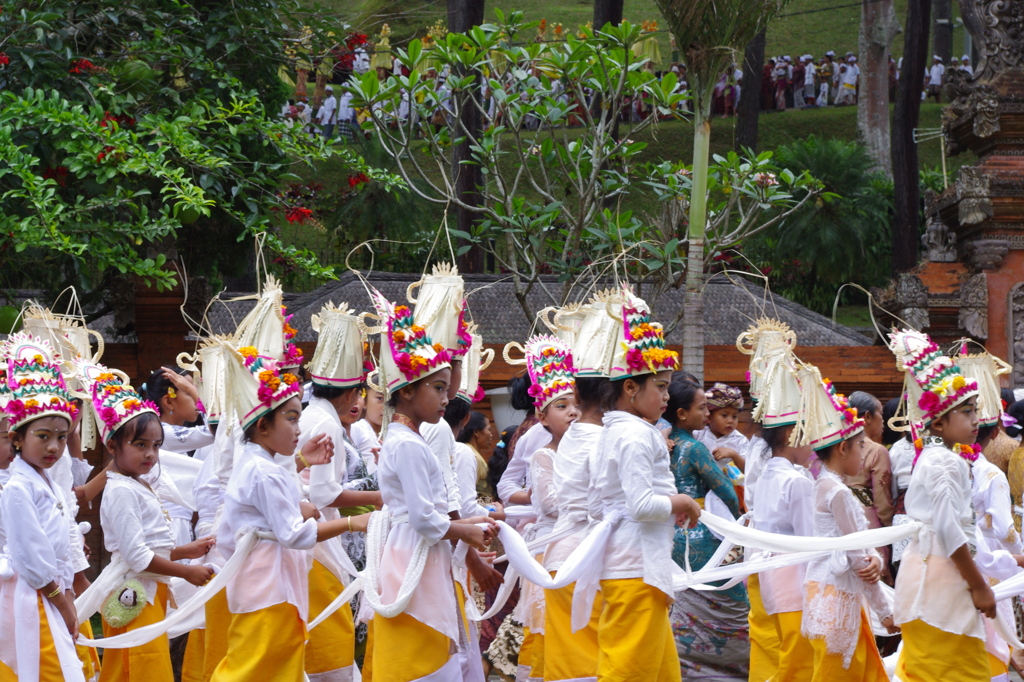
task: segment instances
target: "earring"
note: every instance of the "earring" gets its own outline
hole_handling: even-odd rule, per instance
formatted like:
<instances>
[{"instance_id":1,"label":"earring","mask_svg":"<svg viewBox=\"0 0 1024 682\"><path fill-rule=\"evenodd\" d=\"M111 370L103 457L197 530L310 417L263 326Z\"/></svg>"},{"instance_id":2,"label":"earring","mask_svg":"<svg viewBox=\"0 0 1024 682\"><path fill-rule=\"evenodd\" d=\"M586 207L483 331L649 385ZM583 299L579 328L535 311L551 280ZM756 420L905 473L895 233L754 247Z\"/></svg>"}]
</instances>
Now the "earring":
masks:
<instances>
[{"instance_id":1,"label":"earring","mask_svg":"<svg viewBox=\"0 0 1024 682\"><path fill-rule=\"evenodd\" d=\"M173 414L174 412L173 408L172 407L169 411L169 414Z\"/></svg>"},{"instance_id":2,"label":"earring","mask_svg":"<svg viewBox=\"0 0 1024 682\"><path fill-rule=\"evenodd\" d=\"M635 399L636 395L635 394L631 396L631 404L635 403Z\"/></svg>"}]
</instances>

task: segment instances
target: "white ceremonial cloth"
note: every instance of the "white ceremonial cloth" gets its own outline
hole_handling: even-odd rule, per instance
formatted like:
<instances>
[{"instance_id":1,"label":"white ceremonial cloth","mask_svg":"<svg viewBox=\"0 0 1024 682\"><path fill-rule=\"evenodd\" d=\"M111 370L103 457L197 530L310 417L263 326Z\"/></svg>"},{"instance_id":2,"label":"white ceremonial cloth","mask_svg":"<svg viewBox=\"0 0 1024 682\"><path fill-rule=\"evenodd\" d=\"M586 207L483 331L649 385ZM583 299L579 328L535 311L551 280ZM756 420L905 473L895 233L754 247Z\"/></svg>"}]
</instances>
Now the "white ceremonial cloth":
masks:
<instances>
[{"instance_id":1,"label":"white ceremonial cloth","mask_svg":"<svg viewBox=\"0 0 1024 682\"><path fill-rule=\"evenodd\" d=\"M576 422L571 425L561 440L554 458L553 477L558 505L557 519L552 530L552 537L568 531L573 534L549 544L544 557L544 566L550 571L557 571L566 559L586 536L589 524L588 513L588 492L590 484L590 454L596 450L602 430L602 426Z\"/></svg>"}]
</instances>

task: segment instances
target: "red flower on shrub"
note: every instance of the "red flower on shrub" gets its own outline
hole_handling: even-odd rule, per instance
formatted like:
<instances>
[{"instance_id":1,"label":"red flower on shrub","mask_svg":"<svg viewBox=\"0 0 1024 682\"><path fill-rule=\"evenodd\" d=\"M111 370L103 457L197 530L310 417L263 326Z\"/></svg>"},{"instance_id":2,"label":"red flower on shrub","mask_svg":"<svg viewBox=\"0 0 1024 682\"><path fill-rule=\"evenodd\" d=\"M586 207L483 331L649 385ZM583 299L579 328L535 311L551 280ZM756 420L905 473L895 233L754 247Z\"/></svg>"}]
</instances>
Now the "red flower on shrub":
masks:
<instances>
[{"instance_id":1,"label":"red flower on shrub","mask_svg":"<svg viewBox=\"0 0 1024 682\"><path fill-rule=\"evenodd\" d=\"M61 166L54 168L49 168L45 170L42 177L45 179L54 179L60 187L66 187L69 172L67 167Z\"/></svg>"},{"instance_id":2,"label":"red flower on shrub","mask_svg":"<svg viewBox=\"0 0 1024 682\"><path fill-rule=\"evenodd\" d=\"M369 178L363 173L357 173L359 174L350 175L348 178L348 183L351 189L355 189L361 184L369 182Z\"/></svg>"},{"instance_id":3,"label":"red flower on shrub","mask_svg":"<svg viewBox=\"0 0 1024 682\"><path fill-rule=\"evenodd\" d=\"M97 69L92 62L83 58L71 62L69 69L69 73L73 74L86 73L90 73Z\"/></svg>"},{"instance_id":4,"label":"red flower on shrub","mask_svg":"<svg viewBox=\"0 0 1024 682\"><path fill-rule=\"evenodd\" d=\"M10 57L3 52L0 52L0 67L7 67L10 63Z\"/></svg>"},{"instance_id":5,"label":"red flower on shrub","mask_svg":"<svg viewBox=\"0 0 1024 682\"><path fill-rule=\"evenodd\" d=\"M312 216L312 210L304 207L295 206L288 209L286 213L286 220L289 222L303 224Z\"/></svg>"}]
</instances>

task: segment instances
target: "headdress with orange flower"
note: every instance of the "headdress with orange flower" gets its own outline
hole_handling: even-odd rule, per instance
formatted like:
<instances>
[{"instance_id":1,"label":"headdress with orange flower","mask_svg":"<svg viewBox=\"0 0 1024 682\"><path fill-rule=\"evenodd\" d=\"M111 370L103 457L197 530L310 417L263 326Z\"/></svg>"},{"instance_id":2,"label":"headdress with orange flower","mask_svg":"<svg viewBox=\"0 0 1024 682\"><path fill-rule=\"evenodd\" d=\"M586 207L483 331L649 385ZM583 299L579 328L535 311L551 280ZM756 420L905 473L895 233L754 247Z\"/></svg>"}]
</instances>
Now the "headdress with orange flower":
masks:
<instances>
[{"instance_id":1,"label":"headdress with orange flower","mask_svg":"<svg viewBox=\"0 0 1024 682\"><path fill-rule=\"evenodd\" d=\"M120 428L140 414L149 412L159 416L159 409L153 402L143 399L132 387L123 373L110 369L103 365L81 360L76 365L76 375L81 385L91 397L91 402L97 418L101 440L105 442Z\"/></svg>"},{"instance_id":2,"label":"headdress with orange flower","mask_svg":"<svg viewBox=\"0 0 1024 682\"><path fill-rule=\"evenodd\" d=\"M62 416L71 421L77 413L77 408L71 401L60 367L60 357L45 340L23 333L17 333L10 336L0 350L0 356L6 358L6 383L9 390L3 410L10 419L9 430L14 430L36 419L51 416Z\"/></svg>"}]
</instances>

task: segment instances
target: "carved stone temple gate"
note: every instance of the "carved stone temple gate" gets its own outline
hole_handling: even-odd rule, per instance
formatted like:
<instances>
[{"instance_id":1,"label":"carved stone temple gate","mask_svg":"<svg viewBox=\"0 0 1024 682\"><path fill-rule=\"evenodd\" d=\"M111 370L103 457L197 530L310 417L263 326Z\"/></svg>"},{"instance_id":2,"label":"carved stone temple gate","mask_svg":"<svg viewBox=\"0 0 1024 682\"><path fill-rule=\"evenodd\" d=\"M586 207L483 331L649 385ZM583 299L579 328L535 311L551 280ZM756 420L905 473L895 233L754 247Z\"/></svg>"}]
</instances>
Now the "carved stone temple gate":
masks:
<instances>
[{"instance_id":1,"label":"carved stone temple gate","mask_svg":"<svg viewBox=\"0 0 1024 682\"><path fill-rule=\"evenodd\" d=\"M1024 387L1024 0L961 0L961 14L979 52L974 80L967 80L957 72L946 86L953 102L943 111L943 129L950 154L971 150L978 158L976 165L962 167L955 182L942 193L926 197L927 228L922 242L922 256L927 262L913 274L902 275L896 295L905 318L943 340L953 340L963 334L974 338L1014 365L1012 386Z\"/></svg>"}]
</instances>

